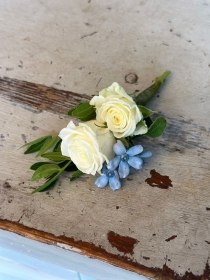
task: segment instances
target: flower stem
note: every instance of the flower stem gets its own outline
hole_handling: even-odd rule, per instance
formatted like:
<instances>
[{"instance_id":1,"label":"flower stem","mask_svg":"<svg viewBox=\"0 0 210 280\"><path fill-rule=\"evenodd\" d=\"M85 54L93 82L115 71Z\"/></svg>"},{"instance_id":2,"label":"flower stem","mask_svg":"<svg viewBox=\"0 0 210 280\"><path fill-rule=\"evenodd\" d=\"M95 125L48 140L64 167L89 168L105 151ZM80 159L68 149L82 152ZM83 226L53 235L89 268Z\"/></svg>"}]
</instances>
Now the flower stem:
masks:
<instances>
[{"instance_id":1,"label":"flower stem","mask_svg":"<svg viewBox=\"0 0 210 280\"><path fill-rule=\"evenodd\" d=\"M163 74L155 79L155 83L146 89L137 96L134 99L134 100L138 105L142 105L143 106L147 104L155 95L158 91L161 86L165 80L169 75L171 72L168 70L166 70Z\"/></svg>"}]
</instances>

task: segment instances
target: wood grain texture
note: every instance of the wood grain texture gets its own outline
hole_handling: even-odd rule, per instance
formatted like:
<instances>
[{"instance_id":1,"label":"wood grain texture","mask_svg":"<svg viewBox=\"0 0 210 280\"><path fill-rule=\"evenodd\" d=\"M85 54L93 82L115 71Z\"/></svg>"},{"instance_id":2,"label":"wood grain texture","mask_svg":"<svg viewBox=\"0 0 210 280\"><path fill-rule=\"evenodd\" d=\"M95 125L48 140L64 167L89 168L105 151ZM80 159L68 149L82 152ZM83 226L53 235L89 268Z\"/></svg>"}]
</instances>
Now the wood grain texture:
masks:
<instances>
[{"instance_id":1,"label":"wood grain texture","mask_svg":"<svg viewBox=\"0 0 210 280\"><path fill-rule=\"evenodd\" d=\"M144 169L140 172L132 172L123 184L123 188L119 191L113 192L108 188L101 190L94 186L94 176L85 175L70 184L68 173L64 174L55 187L47 193L30 194L32 190L36 188L39 184L30 181L31 173L29 166L36 161L32 155L25 156L18 148L25 142L52 132L57 132L67 124L70 119L62 109L55 109L59 101L59 107L68 109L76 102L71 94L65 93L70 99L62 98L62 91L49 88L17 80L1 79L0 87L1 99L1 108L0 117L2 121L0 150L2 159L0 173L0 227L34 239L53 244L62 243L78 249L81 253L107 261L118 266L160 279L167 279L200 280L209 279L210 228L209 201L210 193L209 182L210 154L208 120L205 126L199 125L196 119L176 118L167 118L168 125L163 137L152 140L145 137L140 140L145 149L153 151L153 157L147 160ZM151 178L150 171L155 174L159 173L158 178L167 178L168 182L173 186L166 189L153 187L146 182L147 178ZM46 106L44 111L39 109L43 102L48 102L51 106ZM119 239L109 241L110 232ZM77 102L84 100L84 96L77 95ZM131 252L130 241L134 241ZM43 92L39 94L40 87Z\"/></svg>"},{"instance_id":2,"label":"wood grain texture","mask_svg":"<svg viewBox=\"0 0 210 280\"><path fill-rule=\"evenodd\" d=\"M32 83L24 81L19 81L14 79L6 78L0 78L0 94L9 100L16 102L16 101L22 104L32 106L40 111L45 110L55 113L60 114L67 114L68 110L73 107L77 106L79 102L89 101L90 97L86 95L83 95L63 90L52 88L47 87L42 85Z\"/></svg>"},{"instance_id":3,"label":"wood grain texture","mask_svg":"<svg viewBox=\"0 0 210 280\"><path fill-rule=\"evenodd\" d=\"M1 227L26 235L31 232L28 237L48 242L47 234L53 240L69 244L90 256L100 257L123 267L161 279L209 279L210 193L209 189L210 175L210 124L209 117L210 95L210 46L209 1L199 0L189 2L184 0L170 1L162 0L158 1L80 0L76 1L56 0L37 1L23 0L0 1L1 40L0 49L0 77L11 77L1 79L0 114L1 123L0 142L0 211ZM69 122L70 118L66 116L66 111L77 104L81 99L80 92L83 100L116 81L129 93L137 89L142 90L151 84L155 77L162 73L167 69L171 70L171 74L161 91L149 104L149 108L163 113L169 123L163 137L153 140L142 138L141 142L146 150L151 150L153 154L141 172L133 172L125 181L121 190L114 193L110 189L100 190L94 187L94 177L86 175L74 182L69 183L69 174L65 174L54 189L45 194L29 195L39 185L30 181L32 173L28 167L36 161L32 155L26 156L18 149L23 143L53 132L57 132ZM115 236L137 240L132 249L132 255L123 252L123 245L115 239L109 242L108 238L110 231ZM161 178L169 178L173 187L159 188L162 182ZM130 73L134 74L135 80L128 79ZM156 187L150 186L147 179L153 177L151 184ZM120 246L121 252L113 244Z\"/></svg>"}]
</instances>

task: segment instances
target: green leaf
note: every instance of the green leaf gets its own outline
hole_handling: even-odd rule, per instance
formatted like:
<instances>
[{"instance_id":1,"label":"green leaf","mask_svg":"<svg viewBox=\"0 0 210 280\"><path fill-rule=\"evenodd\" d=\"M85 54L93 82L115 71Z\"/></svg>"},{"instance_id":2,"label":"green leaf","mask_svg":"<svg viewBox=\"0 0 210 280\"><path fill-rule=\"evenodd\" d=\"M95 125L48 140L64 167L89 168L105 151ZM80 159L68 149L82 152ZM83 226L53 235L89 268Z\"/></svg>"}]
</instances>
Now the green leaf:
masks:
<instances>
[{"instance_id":1,"label":"green leaf","mask_svg":"<svg viewBox=\"0 0 210 280\"><path fill-rule=\"evenodd\" d=\"M61 152L61 145L62 139L60 139L55 146L53 150L53 152Z\"/></svg>"},{"instance_id":2,"label":"green leaf","mask_svg":"<svg viewBox=\"0 0 210 280\"><path fill-rule=\"evenodd\" d=\"M51 135L50 137L46 138L40 142L37 143L30 146L24 153L24 154L28 154L33 153L39 151L44 144L44 143L50 139L51 139Z\"/></svg>"},{"instance_id":3,"label":"green leaf","mask_svg":"<svg viewBox=\"0 0 210 280\"><path fill-rule=\"evenodd\" d=\"M42 185L33 191L32 192L31 194L33 194L37 192L41 192L46 191L52 187L53 187L57 180L59 176L59 172L58 174L48 180Z\"/></svg>"},{"instance_id":4,"label":"green leaf","mask_svg":"<svg viewBox=\"0 0 210 280\"><path fill-rule=\"evenodd\" d=\"M167 69L163 74L155 79L155 83L146 89L137 96L133 98L136 103L136 104L145 106L155 95L158 91L162 84L168 76L170 73L169 69L168 71Z\"/></svg>"},{"instance_id":5,"label":"green leaf","mask_svg":"<svg viewBox=\"0 0 210 280\"><path fill-rule=\"evenodd\" d=\"M138 107L144 118L145 118L155 113L156 113L156 112L149 109L143 106L139 105L138 106Z\"/></svg>"},{"instance_id":6,"label":"green leaf","mask_svg":"<svg viewBox=\"0 0 210 280\"><path fill-rule=\"evenodd\" d=\"M41 166L47 164L49 164L49 162L38 162L34 164L30 167L30 169L35 171L36 170Z\"/></svg>"},{"instance_id":7,"label":"green leaf","mask_svg":"<svg viewBox=\"0 0 210 280\"><path fill-rule=\"evenodd\" d=\"M34 173L31 179L31 181L41 180L39 179L44 178L53 174L54 173L58 172L62 169L57 165L53 164L46 164L41 166L34 172Z\"/></svg>"},{"instance_id":8,"label":"green leaf","mask_svg":"<svg viewBox=\"0 0 210 280\"><path fill-rule=\"evenodd\" d=\"M82 121L85 122L91 120L96 119L96 115L95 110L93 113L83 118L78 118Z\"/></svg>"},{"instance_id":9,"label":"green leaf","mask_svg":"<svg viewBox=\"0 0 210 280\"><path fill-rule=\"evenodd\" d=\"M70 172L75 171L79 170L78 169L74 163L72 162L66 167L65 171ZM64 161L58 164L60 168L62 168L66 165L67 161Z\"/></svg>"},{"instance_id":10,"label":"green leaf","mask_svg":"<svg viewBox=\"0 0 210 280\"><path fill-rule=\"evenodd\" d=\"M70 109L67 114L71 116L72 116L73 111L77 108L75 107L71 109Z\"/></svg>"},{"instance_id":11,"label":"green leaf","mask_svg":"<svg viewBox=\"0 0 210 280\"><path fill-rule=\"evenodd\" d=\"M45 140L50 137L53 137L50 135L46 136L45 136L37 139L33 141L27 143L20 147L21 148L25 147L26 146L33 145L43 141L44 140Z\"/></svg>"},{"instance_id":12,"label":"green leaf","mask_svg":"<svg viewBox=\"0 0 210 280\"><path fill-rule=\"evenodd\" d=\"M38 192L45 192L52 188L56 183L58 179L55 179L55 180L48 185L48 186Z\"/></svg>"},{"instance_id":13,"label":"green leaf","mask_svg":"<svg viewBox=\"0 0 210 280\"><path fill-rule=\"evenodd\" d=\"M166 126L166 119L163 117L158 117L152 124L149 128L148 133L147 131L146 135L151 137L154 138L158 137L162 135Z\"/></svg>"},{"instance_id":14,"label":"green leaf","mask_svg":"<svg viewBox=\"0 0 210 280\"><path fill-rule=\"evenodd\" d=\"M151 118L149 117L145 118L144 120L146 123L147 127L150 127L151 126L153 122Z\"/></svg>"},{"instance_id":15,"label":"green leaf","mask_svg":"<svg viewBox=\"0 0 210 280\"><path fill-rule=\"evenodd\" d=\"M90 105L89 102L82 102L84 103L80 103L74 110L70 110L70 114L75 117L78 118L83 121L86 121L94 119L96 116L95 110L94 106Z\"/></svg>"},{"instance_id":16,"label":"green leaf","mask_svg":"<svg viewBox=\"0 0 210 280\"><path fill-rule=\"evenodd\" d=\"M60 170L57 174L54 174L54 176L48 180L41 186L34 190L32 193L33 194L37 192L45 191L46 190L50 187L52 187L52 183L56 180L57 180L60 175L67 167L70 163L70 161L68 161L65 166L61 169Z\"/></svg>"},{"instance_id":17,"label":"green leaf","mask_svg":"<svg viewBox=\"0 0 210 280\"><path fill-rule=\"evenodd\" d=\"M53 147L54 147L58 140L58 136L57 135L52 138L46 141L42 147L39 152L36 156L37 157L39 157L40 156Z\"/></svg>"},{"instance_id":18,"label":"green leaf","mask_svg":"<svg viewBox=\"0 0 210 280\"><path fill-rule=\"evenodd\" d=\"M84 103L80 103L75 109L74 111L73 109L72 115L79 118L84 117L91 114L94 110L94 107L93 106L88 103L90 102L82 102Z\"/></svg>"},{"instance_id":19,"label":"green leaf","mask_svg":"<svg viewBox=\"0 0 210 280\"><path fill-rule=\"evenodd\" d=\"M69 162L70 158L65 156L64 156L59 152L51 152L43 154L42 153L41 157L49 159L55 161L64 161L68 160Z\"/></svg>"},{"instance_id":20,"label":"green leaf","mask_svg":"<svg viewBox=\"0 0 210 280\"><path fill-rule=\"evenodd\" d=\"M74 181L75 180L83 174L83 172L79 170L78 170L73 173L71 178L70 181Z\"/></svg>"}]
</instances>

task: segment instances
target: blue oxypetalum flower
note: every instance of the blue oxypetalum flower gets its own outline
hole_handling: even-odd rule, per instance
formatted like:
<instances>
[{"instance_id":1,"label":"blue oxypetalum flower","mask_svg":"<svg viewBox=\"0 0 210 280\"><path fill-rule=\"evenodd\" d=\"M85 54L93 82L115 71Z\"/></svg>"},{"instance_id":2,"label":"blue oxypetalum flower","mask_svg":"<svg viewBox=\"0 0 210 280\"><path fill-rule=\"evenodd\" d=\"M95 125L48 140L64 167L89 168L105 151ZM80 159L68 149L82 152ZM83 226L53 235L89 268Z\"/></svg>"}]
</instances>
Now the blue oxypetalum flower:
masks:
<instances>
[{"instance_id":1,"label":"blue oxypetalum flower","mask_svg":"<svg viewBox=\"0 0 210 280\"><path fill-rule=\"evenodd\" d=\"M140 145L136 145L130 148L126 151L126 149L122 142L119 139L116 144L113 145L113 150L117 156L112 159L107 165L107 169L110 171L114 171L119 165L118 171L120 178L125 178L129 175L130 171L130 166L138 170L142 168L144 163L142 158L147 158L151 156L153 154L150 152L146 152L142 153L143 149L144 148Z\"/></svg>"},{"instance_id":2,"label":"blue oxypetalum flower","mask_svg":"<svg viewBox=\"0 0 210 280\"><path fill-rule=\"evenodd\" d=\"M119 176L116 170L112 170L112 171L107 169L106 165L104 165L101 171L102 175L98 178L96 179L95 184L97 187L102 188L103 188L109 183L110 188L114 191L121 188L121 184L119 180Z\"/></svg>"}]
</instances>

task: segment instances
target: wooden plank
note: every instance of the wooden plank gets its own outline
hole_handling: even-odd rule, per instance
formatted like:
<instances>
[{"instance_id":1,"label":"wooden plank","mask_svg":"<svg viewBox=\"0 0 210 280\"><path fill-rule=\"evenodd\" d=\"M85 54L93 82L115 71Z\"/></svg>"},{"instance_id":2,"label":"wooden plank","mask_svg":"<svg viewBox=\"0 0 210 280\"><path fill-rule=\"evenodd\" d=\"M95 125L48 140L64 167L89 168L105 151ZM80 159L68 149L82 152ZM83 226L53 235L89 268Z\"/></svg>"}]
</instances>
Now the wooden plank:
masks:
<instances>
[{"instance_id":1,"label":"wooden plank","mask_svg":"<svg viewBox=\"0 0 210 280\"><path fill-rule=\"evenodd\" d=\"M6 77L4 78L0 78L0 94L9 100L22 104L31 106L41 111L46 110L54 113L63 114L67 114L68 110L73 107L77 106L79 102L89 101L90 97L84 94L84 95L79 94L68 91L55 89L56 88L50 88L45 86L24 81L17 80Z\"/></svg>"},{"instance_id":2,"label":"wooden plank","mask_svg":"<svg viewBox=\"0 0 210 280\"><path fill-rule=\"evenodd\" d=\"M153 157L147 160L145 167L140 173L133 172L125 181L122 190L114 192L107 188L103 190L94 187L94 176L85 175L73 183L69 184L69 175L65 174L54 189L44 194L29 194L38 184L30 182L31 172L27 169L34 161L33 155L25 156L18 148L25 142L53 131L58 131L67 124L70 118L65 115L66 111L82 100L89 100L88 96L82 96L45 87L36 84L4 78L0 80L1 108L0 117L2 121L0 150L2 159L0 173L1 182L0 197L0 228L12 231L30 238L51 244L61 243L81 250L82 254L98 258L124 268L159 279L186 279L198 280L209 279L210 275L209 263L210 243L209 237L210 209L209 199L210 193L209 185L210 179L209 170L210 157L208 121L204 128L195 119L191 120L180 117L168 118L168 127L163 137L153 140L141 139L142 146L153 151ZM194 97L195 103L199 97ZM160 188L164 185L169 188ZM69 99L64 98L69 95Z\"/></svg>"}]
</instances>

